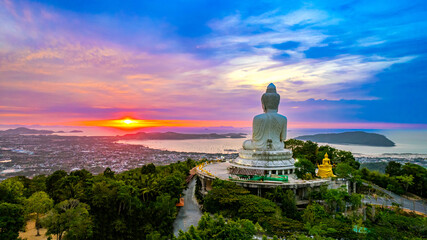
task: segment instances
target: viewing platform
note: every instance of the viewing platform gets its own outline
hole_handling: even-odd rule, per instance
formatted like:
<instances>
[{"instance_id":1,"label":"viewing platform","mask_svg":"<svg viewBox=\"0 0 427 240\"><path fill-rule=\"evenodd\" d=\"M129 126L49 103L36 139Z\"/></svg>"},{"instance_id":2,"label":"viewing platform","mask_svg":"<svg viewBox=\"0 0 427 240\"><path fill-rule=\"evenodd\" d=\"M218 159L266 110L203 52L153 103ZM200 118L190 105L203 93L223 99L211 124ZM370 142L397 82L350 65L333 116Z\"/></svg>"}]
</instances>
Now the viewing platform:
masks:
<instances>
[{"instance_id":1,"label":"viewing platform","mask_svg":"<svg viewBox=\"0 0 427 240\"><path fill-rule=\"evenodd\" d=\"M212 189L212 181L217 178L223 180L235 182L236 184L246 188L255 194L261 196L263 192L273 188L280 187L284 189L289 189L293 190L298 200L302 200L308 197L308 189L316 189L323 185L327 185L330 188L338 188L343 185L349 186L346 180L336 179L338 180L332 180L328 178L324 178L311 180L303 180L299 179L293 174L288 174L288 182L274 181L255 181L242 178L237 178L229 173L229 171L232 166L229 162L213 161L209 161L197 166L197 175L200 179L202 184L200 192L205 195L209 191Z\"/></svg>"}]
</instances>

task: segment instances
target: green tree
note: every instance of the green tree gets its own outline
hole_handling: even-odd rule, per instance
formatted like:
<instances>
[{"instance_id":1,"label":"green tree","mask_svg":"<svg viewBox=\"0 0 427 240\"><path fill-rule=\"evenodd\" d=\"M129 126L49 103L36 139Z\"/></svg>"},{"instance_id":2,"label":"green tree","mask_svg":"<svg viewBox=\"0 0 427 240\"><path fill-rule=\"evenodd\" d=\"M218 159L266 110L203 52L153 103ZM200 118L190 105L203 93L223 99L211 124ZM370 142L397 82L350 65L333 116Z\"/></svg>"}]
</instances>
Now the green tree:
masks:
<instances>
[{"instance_id":1,"label":"green tree","mask_svg":"<svg viewBox=\"0 0 427 240\"><path fill-rule=\"evenodd\" d=\"M239 219L235 221L230 219L226 221L221 215L216 215L212 217L209 214L205 213L200 220L197 228L190 227L189 231L185 232L180 231L177 240L194 240L198 239L203 240L217 239L238 240L248 240L253 239L253 236L259 231L263 231L260 227L254 224L250 220L244 219Z\"/></svg>"},{"instance_id":2,"label":"green tree","mask_svg":"<svg viewBox=\"0 0 427 240\"><path fill-rule=\"evenodd\" d=\"M318 144L311 141L303 141L294 139L290 139L286 141L285 140L285 144L286 148L291 149L293 153L293 157L296 158L305 158L312 162L314 165L316 162L316 158L318 151Z\"/></svg>"},{"instance_id":3,"label":"green tree","mask_svg":"<svg viewBox=\"0 0 427 240\"><path fill-rule=\"evenodd\" d=\"M385 173L390 175L391 176L397 176L401 175L402 168L401 170L402 165L399 163L394 161L390 161L386 167L385 169Z\"/></svg>"},{"instance_id":4,"label":"green tree","mask_svg":"<svg viewBox=\"0 0 427 240\"><path fill-rule=\"evenodd\" d=\"M282 213L285 217L293 219L299 219L300 217L298 213L297 207L296 204L296 197L293 191L289 189L285 192L281 207L282 211Z\"/></svg>"},{"instance_id":5,"label":"green tree","mask_svg":"<svg viewBox=\"0 0 427 240\"><path fill-rule=\"evenodd\" d=\"M295 164L296 169L295 172L296 176L301 179L306 179L308 175L307 174L314 176L315 172L315 168L314 164L310 161L304 158L299 158Z\"/></svg>"},{"instance_id":6,"label":"green tree","mask_svg":"<svg viewBox=\"0 0 427 240\"><path fill-rule=\"evenodd\" d=\"M266 193L265 197L270 200L276 203L276 204L280 204L282 201L284 197L284 193L283 188L279 187L277 187Z\"/></svg>"},{"instance_id":7,"label":"green tree","mask_svg":"<svg viewBox=\"0 0 427 240\"><path fill-rule=\"evenodd\" d=\"M337 153L338 150L334 148L329 146L330 145L325 145L327 146L320 146L318 150L318 152L316 158L316 163L321 164L322 164L322 160L323 160L326 153L328 154L328 158L331 160L331 164L335 163L335 160Z\"/></svg>"},{"instance_id":8,"label":"green tree","mask_svg":"<svg viewBox=\"0 0 427 240\"><path fill-rule=\"evenodd\" d=\"M328 226L328 225L322 222L321 222L316 225L312 225L308 223L304 226L307 230L309 235L314 236L314 239L319 240L333 240L334 238L325 237L322 235L332 234L337 233L337 230Z\"/></svg>"},{"instance_id":9,"label":"green tree","mask_svg":"<svg viewBox=\"0 0 427 240\"><path fill-rule=\"evenodd\" d=\"M298 155L303 156L312 163L313 163L313 166L316 162L316 158L318 151L318 144L311 141L305 141L303 147L300 149L296 149L298 154Z\"/></svg>"},{"instance_id":10,"label":"green tree","mask_svg":"<svg viewBox=\"0 0 427 240\"><path fill-rule=\"evenodd\" d=\"M43 224L47 229L47 234L57 234L57 240L63 239L68 240L89 239L92 235L92 222L91 218L89 214L89 206L75 199L70 199L61 202L54 207L43 220Z\"/></svg>"},{"instance_id":11,"label":"green tree","mask_svg":"<svg viewBox=\"0 0 427 240\"><path fill-rule=\"evenodd\" d=\"M267 199L269 199L279 205L281 210L282 210L282 216L290 218L295 219L299 218L294 192L292 190L288 189L284 192L282 187L277 187L272 190L272 191L267 193L266 195Z\"/></svg>"},{"instance_id":12,"label":"green tree","mask_svg":"<svg viewBox=\"0 0 427 240\"><path fill-rule=\"evenodd\" d=\"M272 216L273 217L264 217L260 219L260 225L270 234L278 235L279 236L284 237L288 237L292 236L295 232L299 232L304 231L304 229L303 224L299 221L288 218Z\"/></svg>"},{"instance_id":13,"label":"green tree","mask_svg":"<svg viewBox=\"0 0 427 240\"><path fill-rule=\"evenodd\" d=\"M240 207L238 210L238 217L248 219L252 221L257 222L262 217L267 216L272 216L279 213L277 205L267 199L250 194L246 195L239 196L239 203Z\"/></svg>"},{"instance_id":14,"label":"green tree","mask_svg":"<svg viewBox=\"0 0 427 240\"><path fill-rule=\"evenodd\" d=\"M300 140L293 139L289 139L285 141L285 147L288 149L292 150L292 151L294 154L297 149L302 149L302 148L304 145L304 141Z\"/></svg>"},{"instance_id":15,"label":"green tree","mask_svg":"<svg viewBox=\"0 0 427 240\"><path fill-rule=\"evenodd\" d=\"M356 170L347 163L343 162L338 164L335 169L335 174L340 178L344 178L348 179L353 178L356 174Z\"/></svg>"},{"instance_id":16,"label":"green tree","mask_svg":"<svg viewBox=\"0 0 427 240\"><path fill-rule=\"evenodd\" d=\"M36 224L37 232L36 236L40 236L39 229L40 214L43 214L50 210L53 206L53 200L49 197L47 193L41 191L35 193L31 195L31 197L26 200L26 210L27 214L32 215L34 212L36 215Z\"/></svg>"},{"instance_id":17,"label":"green tree","mask_svg":"<svg viewBox=\"0 0 427 240\"><path fill-rule=\"evenodd\" d=\"M84 195L84 181L80 179L81 178L77 175L71 175L67 176L66 176L59 181L59 189L57 189L57 196L59 201L61 201L66 200L71 198L74 199L82 199Z\"/></svg>"},{"instance_id":18,"label":"green tree","mask_svg":"<svg viewBox=\"0 0 427 240\"><path fill-rule=\"evenodd\" d=\"M338 189L329 189L326 193L324 197L326 202L328 205L329 211L332 213L345 211L344 210L346 202L346 198L350 196L349 195L345 187L342 187Z\"/></svg>"},{"instance_id":19,"label":"green tree","mask_svg":"<svg viewBox=\"0 0 427 240\"><path fill-rule=\"evenodd\" d=\"M409 175L403 175L401 176L396 176L396 179L400 182L401 182L404 187L405 187L405 191L408 191L408 187L414 184L414 177L411 175L407 176Z\"/></svg>"},{"instance_id":20,"label":"green tree","mask_svg":"<svg viewBox=\"0 0 427 240\"><path fill-rule=\"evenodd\" d=\"M371 217L370 221L367 221L367 226L370 230L367 235L367 239L425 239L427 230L427 218L423 216L418 216L414 214L409 214L405 212L392 210L386 208L376 207L375 210L376 214Z\"/></svg>"},{"instance_id":21,"label":"green tree","mask_svg":"<svg viewBox=\"0 0 427 240\"><path fill-rule=\"evenodd\" d=\"M361 201L363 196L360 194L354 193L349 196L348 201L351 205L353 209L355 209L361 206L362 205L362 201Z\"/></svg>"},{"instance_id":22,"label":"green tree","mask_svg":"<svg viewBox=\"0 0 427 240\"><path fill-rule=\"evenodd\" d=\"M61 193L61 189L62 191L60 184L61 184L61 180L68 175L67 172L66 172L62 170L57 170L59 171L56 171L52 174L47 177L46 182L46 188L47 192L52 199L57 203L61 200L59 200Z\"/></svg>"},{"instance_id":23,"label":"green tree","mask_svg":"<svg viewBox=\"0 0 427 240\"><path fill-rule=\"evenodd\" d=\"M5 201L3 202L16 203L21 203L24 198L23 196L24 192L24 186L21 181L20 181L16 178L10 178L0 182L0 202Z\"/></svg>"},{"instance_id":24,"label":"green tree","mask_svg":"<svg viewBox=\"0 0 427 240\"><path fill-rule=\"evenodd\" d=\"M414 184L410 185L408 189L408 191L421 196L423 197L427 197L427 169L423 167L416 164L406 163L406 164L402 166L402 175L411 175L415 178L413 180Z\"/></svg>"},{"instance_id":25,"label":"green tree","mask_svg":"<svg viewBox=\"0 0 427 240\"><path fill-rule=\"evenodd\" d=\"M240 196L249 194L249 191L242 187L235 184L235 183L217 179L213 181L212 188L204 199L204 206L206 210L211 213L217 213L221 212L221 214L227 217L233 217L238 215L238 211L240 207Z\"/></svg>"},{"instance_id":26,"label":"green tree","mask_svg":"<svg viewBox=\"0 0 427 240\"><path fill-rule=\"evenodd\" d=\"M114 179L115 172L113 171L108 167L104 170L103 174L105 177Z\"/></svg>"},{"instance_id":27,"label":"green tree","mask_svg":"<svg viewBox=\"0 0 427 240\"><path fill-rule=\"evenodd\" d=\"M289 189L285 192L281 187L277 187L272 190L272 191L267 193L266 196L269 199L279 205L282 211L282 215L289 218L295 219L299 218L299 217L296 204L295 195L293 191Z\"/></svg>"},{"instance_id":28,"label":"green tree","mask_svg":"<svg viewBox=\"0 0 427 240\"><path fill-rule=\"evenodd\" d=\"M347 163L352 167L357 170L360 166L360 162L356 161L352 153L348 151L338 150L336 150L334 155L334 159L333 163L337 164L340 163Z\"/></svg>"},{"instance_id":29,"label":"green tree","mask_svg":"<svg viewBox=\"0 0 427 240\"><path fill-rule=\"evenodd\" d=\"M358 171L351 166L348 162L340 162L335 169L335 172L338 177L347 179L352 183L353 183L353 191L355 194L356 190L356 184L359 183L360 185L361 181L361 176Z\"/></svg>"},{"instance_id":30,"label":"green tree","mask_svg":"<svg viewBox=\"0 0 427 240\"><path fill-rule=\"evenodd\" d=\"M25 223L24 217L24 213L23 209L20 205L16 204L8 203L0 203L0 239L5 240L14 240L18 238L19 232L23 227Z\"/></svg>"},{"instance_id":31,"label":"green tree","mask_svg":"<svg viewBox=\"0 0 427 240\"><path fill-rule=\"evenodd\" d=\"M146 236L146 240L167 240L170 239L166 236L162 236L159 232L155 231L152 232L147 235ZM194 228L193 229L195 228L191 225L190 227ZM174 237L173 239L175 239Z\"/></svg>"},{"instance_id":32,"label":"green tree","mask_svg":"<svg viewBox=\"0 0 427 240\"><path fill-rule=\"evenodd\" d=\"M305 223L309 223L312 225L320 221L321 219L329 217L324 207L315 202L314 202L310 204L309 204L303 212L302 217Z\"/></svg>"},{"instance_id":33,"label":"green tree","mask_svg":"<svg viewBox=\"0 0 427 240\"><path fill-rule=\"evenodd\" d=\"M172 199L170 195L166 193L164 193L159 196L156 199L150 206L151 213L150 215L154 218L150 221L152 225L157 227L157 228L163 230L160 232L166 235L172 233L173 229L173 222L175 219L177 210L175 205L178 199Z\"/></svg>"},{"instance_id":34,"label":"green tree","mask_svg":"<svg viewBox=\"0 0 427 240\"><path fill-rule=\"evenodd\" d=\"M144 174L152 174L156 173L156 168L154 164L152 163L145 165L141 168L141 173Z\"/></svg>"},{"instance_id":35,"label":"green tree","mask_svg":"<svg viewBox=\"0 0 427 240\"><path fill-rule=\"evenodd\" d=\"M187 176L178 171L176 171L171 174L168 175L161 178L158 185L158 188L160 192L166 192L174 198L179 198L179 197L182 192L186 187L185 178Z\"/></svg>"},{"instance_id":36,"label":"green tree","mask_svg":"<svg viewBox=\"0 0 427 240\"><path fill-rule=\"evenodd\" d=\"M30 184L28 188L29 194L30 197L33 193L41 191L46 192L46 181L47 177L44 175L37 175L32 178Z\"/></svg>"}]
</instances>

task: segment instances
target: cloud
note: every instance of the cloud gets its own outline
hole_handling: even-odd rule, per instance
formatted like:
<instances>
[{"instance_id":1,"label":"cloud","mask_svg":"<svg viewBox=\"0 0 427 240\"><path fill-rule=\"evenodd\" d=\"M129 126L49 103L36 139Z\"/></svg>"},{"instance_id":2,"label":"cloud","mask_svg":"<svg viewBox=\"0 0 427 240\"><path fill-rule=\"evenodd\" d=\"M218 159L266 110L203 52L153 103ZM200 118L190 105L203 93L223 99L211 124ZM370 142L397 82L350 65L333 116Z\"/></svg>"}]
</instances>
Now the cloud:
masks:
<instances>
[{"instance_id":1,"label":"cloud","mask_svg":"<svg viewBox=\"0 0 427 240\"><path fill-rule=\"evenodd\" d=\"M403 17L393 15L397 6L380 11L378 16L358 3L337 4L334 9L319 2L307 3L285 9L279 5L250 11L242 7L241 11L212 10L209 17L203 16L200 23L192 15L187 17L197 22L197 32L190 34L184 18L178 23L168 21L163 15L153 16L151 12L113 15L103 10L81 13L47 5L23 1L2 1L0 11L0 54L0 99L2 105L14 108L3 109L3 114L30 114L41 121L60 112L63 119L116 118L126 115L147 119L247 120L261 111L259 98L268 83L275 82L282 97L283 109L289 112L290 116L300 121L313 119L314 113L325 115L327 121L375 119L359 113L370 103L382 101L393 94L382 92L393 78L384 79L381 74L402 65L409 65L425 57L425 33L418 31L412 35L414 27L425 26L417 12L413 15L405 13ZM319 105L319 99L326 99L332 103ZM360 9L361 15L354 15L352 7ZM397 23L396 18L403 20L400 24L389 27L390 23ZM352 114L344 114L345 109L353 109ZM307 99L316 99L314 104ZM375 122L383 122L378 117ZM248 5L244 2L238 5Z\"/></svg>"},{"instance_id":2,"label":"cloud","mask_svg":"<svg viewBox=\"0 0 427 240\"><path fill-rule=\"evenodd\" d=\"M223 75L214 83L218 87L234 88L244 85L252 86L257 89L261 89L271 82L276 83L289 99L302 100L312 97L317 98L340 99L372 99L376 96L352 94L343 96L340 92L344 88L352 88L372 80L376 74L395 64L410 62L415 56L390 57L370 56L349 53L330 46L323 42L332 36L323 33L322 27L338 24L341 20L330 16L323 11L308 9L301 9L283 15L278 11L268 12L258 16L243 18L239 14L226 17L222 20L215 20L210 25L214 31L204 47L217 48L217 58L223 59L222 64L214 67L215 71ZM359 39L359 45L371 46L380 44L386 41L372 37ZM296 81L302 83L297 86L291 83ZM304 28L293 28L297 25L304 25Z\"/></svg>"}]
</instances>

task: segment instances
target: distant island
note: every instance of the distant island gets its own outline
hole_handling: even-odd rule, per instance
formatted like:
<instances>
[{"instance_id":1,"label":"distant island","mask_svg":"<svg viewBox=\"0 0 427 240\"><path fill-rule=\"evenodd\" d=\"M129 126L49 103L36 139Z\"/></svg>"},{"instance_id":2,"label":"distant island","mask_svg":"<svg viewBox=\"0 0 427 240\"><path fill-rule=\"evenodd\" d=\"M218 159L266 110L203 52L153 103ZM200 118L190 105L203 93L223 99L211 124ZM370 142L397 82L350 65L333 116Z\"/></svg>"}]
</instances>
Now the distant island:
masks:
<instances>
[{"instance_id":1,"label":"distant island","mask_svg":"<svg viewBox=\"0 0 427 240\"><path fill-rule=\"evenodd\" d=\"M74 130L70 131L70 133L81 133L84 131L78 130Z\"/></svg>"},{"instance_id":2,"label":"distant island","mask_svg":"<svg viewBox=\"0 0 427 240\"><path fill-rule=\"evenodd\" d=\"M132 134L127 134L122 136L118 136L119 139L124 140L174 140L197 139L211 139L234 138L245 138L247 134L243 133L235 133L219 134L215 133L205 134L187 134L172 132L167 132L163 133L159 132L148 133L144 132L138 132L140 133Z\"/></svg>"},{"instance_id":3,"label":"distant island","mask_svg":"<svg viewBox=\"0 0 427 240\"><path fill-rule=\"evenodd\" d=\"M5 135L15 135L30 134L47 135L55 133L55 131L47 130L41 130L31 129L23 127L19 127L15 129L10 129L2 131L0 131L0 136Z\"/></svg>"},{"instance_id":4,"label":"distant island","mask_svg":"<svg viewBox=\"0 0 427 240\"><path fill-rule=\"evenodd\" d=\"M38 135L50 135L54 133L65 133L65 131L60 131L42 130L32 129L24 127L17 127L19 128L5 130L3 131L0 130L0 136L7 135L21 135L25 134ZM84 131L78 130L73 130L68 133L81 133Z\"/></svg>"},{"instance_id":5,"label":"distant island","mask_svg":"<svg viewBox=\"0 0 427 240\"><path fill-rule=\"evenodd\" d=\"M383 135L374 133L369 133L361 131L353 131L355 132L331 133L324 134L306 135L297 137L294 139L303 140L310 140L310 141L327 143L336 144L350 144L370 146L383 147L390 147L395 146L395 143Z\"/></svg>"}]
</instances>

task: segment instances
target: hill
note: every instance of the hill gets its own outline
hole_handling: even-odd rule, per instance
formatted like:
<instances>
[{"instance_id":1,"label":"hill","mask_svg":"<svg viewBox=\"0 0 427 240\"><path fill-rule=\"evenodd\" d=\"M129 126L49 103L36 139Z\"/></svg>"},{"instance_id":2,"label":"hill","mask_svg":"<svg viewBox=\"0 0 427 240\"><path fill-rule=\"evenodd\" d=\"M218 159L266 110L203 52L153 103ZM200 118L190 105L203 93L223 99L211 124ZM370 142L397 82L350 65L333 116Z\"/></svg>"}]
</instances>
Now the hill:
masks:
<instances>
[{"instance_id":1,"label":"hill","mask_svg":"<svg viewBox=\"0 0 427 240\"><path fill-rule=\"evenodd\" d=\"M167 132L163 133L157 132L150 133L142 132L138 132L140 133L132 134L128 134L121 136L117 137L120 139L125 140L133 139L132 140L138 139L139 140L173 140L196 139L211 139L232 138L245 138L246 134L242 133L235 133L219 134L215 133L205 134L187 134L171 132Z\"/></svg>"},{"instance_id":2,"label":"hill","mask_svg":"<svg viewBox=\"0 0 427 240\"><path fill-rule=\"evenodd\" d=\"M12 135L29 134L35 134L46 135L51 134L56 132L49 130L41 130L31 129L23 127L20 127L15 129L10 129L2 131L0 131L0 135Z\"/></svg>"},{"instance_id":3,"label":"hill","mask_svg":"<svg viewBox=\"0 0 427 240\"><path fill-rule=\"evenodd\" d=\"M350 144L370 146L386 147L390 147L395 146L395 143L387 138L383 135L374 133L369 133L361 131L357 131L353 132L333 133L322 134L306 135L297 137L296 139L301 140L308 140L316 142L330 143L335 144Z\"/></svg>"}]
</instances>

